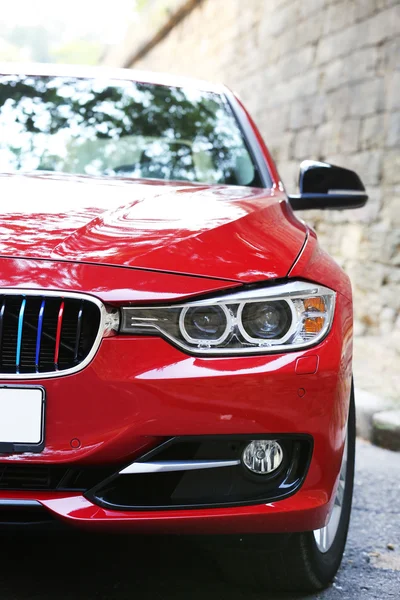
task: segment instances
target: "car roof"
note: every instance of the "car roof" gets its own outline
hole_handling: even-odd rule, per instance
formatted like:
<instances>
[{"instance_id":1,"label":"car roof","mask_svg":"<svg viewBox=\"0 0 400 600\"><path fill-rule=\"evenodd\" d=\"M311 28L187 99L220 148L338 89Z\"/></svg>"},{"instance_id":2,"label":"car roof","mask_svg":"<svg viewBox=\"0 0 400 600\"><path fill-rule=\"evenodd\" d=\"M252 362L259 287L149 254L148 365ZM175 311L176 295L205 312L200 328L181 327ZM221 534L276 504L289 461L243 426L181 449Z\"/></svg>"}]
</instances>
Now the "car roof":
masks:
<instances>
[{"instance_id":1,"label":"car roof","mask_svg":"<svg viewBox=\"0 0 400 600\"><path fill-rule=\"evenodd\" d=\"M64 65L45 63L0 63L0 74L5 75L57 76L61 76L88 79L97 79L120 80L140 82L166 86L171 87L189 87L203 91L207 91L221 94L226 93L227 89L222 85L214 84L203 80L186 77L139 70L119 68L113 68L98 66L91 67L76 65Z\"/></svg>"}]
</instances>

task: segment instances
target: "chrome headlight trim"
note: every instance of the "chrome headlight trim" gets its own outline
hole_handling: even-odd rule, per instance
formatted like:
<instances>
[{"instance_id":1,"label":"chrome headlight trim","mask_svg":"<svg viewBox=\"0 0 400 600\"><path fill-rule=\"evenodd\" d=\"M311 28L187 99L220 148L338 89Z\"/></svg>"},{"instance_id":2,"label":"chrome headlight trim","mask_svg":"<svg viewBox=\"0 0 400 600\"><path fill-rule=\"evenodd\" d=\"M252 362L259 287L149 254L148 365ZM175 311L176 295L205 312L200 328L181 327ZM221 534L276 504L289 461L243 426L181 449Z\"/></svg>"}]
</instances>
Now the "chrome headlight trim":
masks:
<instances>
[{"instance_id":1,"label":"chrome headlight trim","mask_svg":"<svg viewBox=\"0 0 400 600\"><path fill-rule=\"evenodd\" d=\"M207 340L207 344L211 346L215 346L224 342L229 335L232 328L232 316L230 312L224 304L218 304L218 307L222 309L225 314L226 320L226 324L224 332L220 337L214 340ZM181 312L179 318L179 324L182 336L190 343L195 344L201 344L203 340L197 339L190 336L187 331L184 321L186 315L190 308L192 308L199 305L196 305L191 304L184 307Z\"/></svg>"},{"instance_id":2,"label":"chrome headlight trim","mask_svg":"<svg viewBox=\"0 0 400 600\"><path fill-rule=\"evenodd\" d=\"M150 306L122 307L120 333L134 335L159 335L189 354L197 356L225 356L256 355L292 351L311 347L321 342L327 335L332 325L335 307L336 292L322 285L301 281L293 281L287 283L241 291L209 299L161 306ZM244 329L240 319L244 306L249 303L268 301L285 301L290 308L292 319L289 329L281 338L265 339L251 338ZM181 327L183 316L190 307L221 306L227 316L227 326L223 335L217 340L194 340ZM306 319L319 318L323 318L323 326L312 339L300 339L301 330ZM301 301L322 296L327 309L323 312L311 312L301 308ZM243 345L236 347L229 345L235 336L242 339Z\"/></svg>"},{"instance_id":3,"label":"chrome headlight trim","mask_svg":"<svg viewBox=\"0 0 400 600\"><path fill-rule=\"evenodd\" d=\"M296 323L295 319L296 315L295 310L293 303L289 300L280 298L274 298L273 301L283 300L287 303L292 315L292 322L287 333L280 338L272 338L264 341L267 344L276 345L285 343L292 336L296 329ZM260 340L251 336L247 333L242 320L242 313L245 306L250 303L255 303L260 301L256 301L252 302L250 301L248 302L242 302L239 306L237 316L237 324L241 334L245 340L251 343L256 343Z\"/></svg>"}]
</instances>

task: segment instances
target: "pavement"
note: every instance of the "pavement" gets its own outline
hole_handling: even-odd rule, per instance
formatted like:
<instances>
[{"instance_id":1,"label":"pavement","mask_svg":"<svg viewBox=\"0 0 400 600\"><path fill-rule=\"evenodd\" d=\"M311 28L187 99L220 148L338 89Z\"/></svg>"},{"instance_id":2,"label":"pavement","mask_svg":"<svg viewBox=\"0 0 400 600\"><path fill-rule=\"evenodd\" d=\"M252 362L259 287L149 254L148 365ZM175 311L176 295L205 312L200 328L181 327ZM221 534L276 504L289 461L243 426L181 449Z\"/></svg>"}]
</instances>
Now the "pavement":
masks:
<instances>
[{"instance_id":1,"label":"pavement","mask_svg":"<svg viewBox=\"0 0 400 600\"><path fill-rule=\"evenodd\" d=\"M80 533L69 535L60 534L43 537L20 535L2 539L0 570L0 600L130 600L134 598L142 600L296 600L304 599L335 600L400 600L400 454L377 447L358 439L355 497L349 538L342 567L333 585L327 590L315 595L294 595L260 594L225 584L209 556L205 554L190 540L170 537L96 536Z\"/></svg>"}]
</instances>

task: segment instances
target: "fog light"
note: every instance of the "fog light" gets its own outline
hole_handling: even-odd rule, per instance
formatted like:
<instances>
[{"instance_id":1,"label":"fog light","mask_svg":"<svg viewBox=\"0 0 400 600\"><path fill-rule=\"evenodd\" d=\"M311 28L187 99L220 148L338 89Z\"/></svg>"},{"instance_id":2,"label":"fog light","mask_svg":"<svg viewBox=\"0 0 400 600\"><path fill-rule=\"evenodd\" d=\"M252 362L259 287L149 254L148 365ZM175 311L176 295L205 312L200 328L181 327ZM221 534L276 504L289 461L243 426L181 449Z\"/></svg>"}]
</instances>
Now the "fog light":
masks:
<instances>
[{"instance_id":1,"label":"fog light","mask_svg":"<svg viewBox=\"0 0 400 600\"><path fill-rule=\"evenodd\" d=\"M273 440L255 440L246 446L242 456L243 464L252 472L258 474L269 474L276 470L281 465L283 458L283 450L279 443Z\"/></svg>"}]
</instances>

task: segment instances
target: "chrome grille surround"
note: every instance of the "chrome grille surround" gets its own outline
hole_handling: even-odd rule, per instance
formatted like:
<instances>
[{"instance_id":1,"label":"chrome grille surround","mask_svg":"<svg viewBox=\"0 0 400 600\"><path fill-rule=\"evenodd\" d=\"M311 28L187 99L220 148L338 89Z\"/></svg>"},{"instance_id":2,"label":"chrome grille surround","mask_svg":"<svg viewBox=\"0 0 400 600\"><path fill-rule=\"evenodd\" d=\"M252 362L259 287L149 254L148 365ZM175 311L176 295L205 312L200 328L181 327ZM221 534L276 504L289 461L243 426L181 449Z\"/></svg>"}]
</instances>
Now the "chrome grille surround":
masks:
<instances>
[{"instance_id":1,"label":"chrome grille surround","mask_svg":"<svg viewBox=\"0 0 400 600\"><path fill-rule=\"evenodd\" d=\"M61 290L31 289L20 288L0 288L0 299L4 297L7 298L19 297L28 299L37 298L47 299L72 300L77 300L93 304L99 311L98 327L93 336L93 342L90 350L81 361L72 367L38 372L34 371L30 372L3 372L3 368L0 364L0 381L13 380L15 381L45 379L73 374L82 370L91 362L96 354L102 340L105 329L107 310L101 300L89 294L72 292Z\"/></svg>"}]
</instances>

